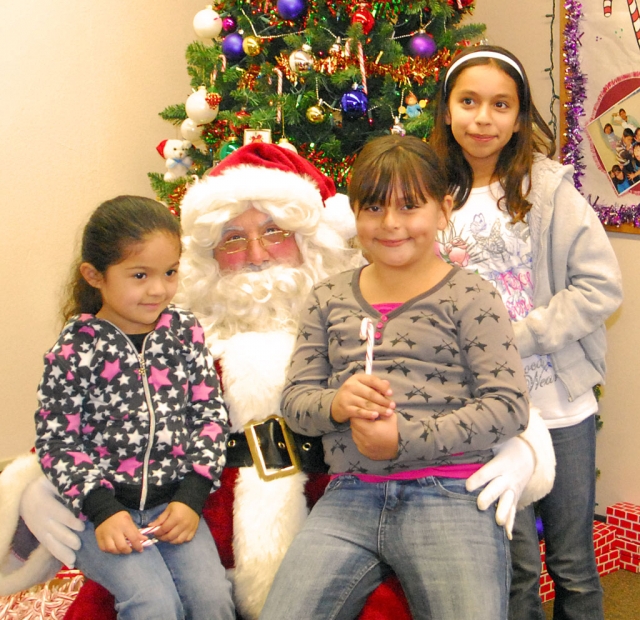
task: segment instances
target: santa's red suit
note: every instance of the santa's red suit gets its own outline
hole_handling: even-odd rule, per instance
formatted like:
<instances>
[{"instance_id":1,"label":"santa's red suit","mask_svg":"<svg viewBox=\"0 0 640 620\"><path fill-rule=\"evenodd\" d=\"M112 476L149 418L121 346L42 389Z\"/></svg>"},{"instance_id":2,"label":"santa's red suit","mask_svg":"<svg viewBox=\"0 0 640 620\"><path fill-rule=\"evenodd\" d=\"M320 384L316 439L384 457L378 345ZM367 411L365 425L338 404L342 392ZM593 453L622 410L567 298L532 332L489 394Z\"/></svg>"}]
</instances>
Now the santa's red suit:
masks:
<instances>
[{"instance_id":1,"label":"santa's red suit","mask_svg":"<svg viewBox=\"0 0 640 620\"><path fill-rule=\"evenodd\" d=\"M359 264L363 259L346 242L354 231L354 222L344 196L336 196L333 182L302 158L275 145L254 143L238 150L218 165L210 176L189 189L181 206L185 248L181 264L181 289L176 301L195 312L206 330L207 343L217 361L232 429L229 448L230 462L240 458L244 466L225 468L221 488L210 497L203 513L214 535L223 564L228 568L238 612L246 620L257 618L279 565L289 545L302 526L310 507L322 493L328 478L322 474L300 472L265 480L250 459L244 436L253 436L251 428L280 413L280 397L295 339L297 319L310 287L325 277ZM212 255L226 223L252 208L267 214L279 228L294 232L301 259L297 266L275 264L233 273L222 273ZM0 559L9 552L25 487L40 474L33 458L25 460L25 475L16 474L17 467L7 476L0 476L0 500L8 499L5 526L0 525ZM381 585L371 596L360 617L364 620L411 618L401 588L394 578ZM113 598L96 584L86 583L66 616L67 620L114 620ZM548 492L553 478L553 451L542 423L528 440L537 456L533 480L528 488L526 503ZM51 574L51 556L41 545L20 569L0 576L0 591L12 592L41 581ZM266 476L277 473L267 460Z\"/></svg>"}]
</instances>

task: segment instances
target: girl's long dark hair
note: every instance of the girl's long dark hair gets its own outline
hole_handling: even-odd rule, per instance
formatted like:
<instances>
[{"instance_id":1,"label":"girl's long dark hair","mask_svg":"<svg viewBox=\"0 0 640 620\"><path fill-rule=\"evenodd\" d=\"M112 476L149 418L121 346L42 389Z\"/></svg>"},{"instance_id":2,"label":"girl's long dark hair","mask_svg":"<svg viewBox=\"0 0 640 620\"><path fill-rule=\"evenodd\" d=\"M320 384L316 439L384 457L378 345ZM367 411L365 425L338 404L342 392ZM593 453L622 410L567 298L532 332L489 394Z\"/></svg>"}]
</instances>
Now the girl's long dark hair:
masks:
<instances>
[{"instance_id":1,"label":"girl's long dark hair","mask_svg":"<svg viewBox=\"0 0 640 620\"><path fill-rule=\"evenodd\" d=\"M530 189L524 182L531 171L535 153L542 153L549 157L553 156L556 148L553 133L534 105L526 72L517 58L507 50L497 46L483 45L465 49L454 61L472 53L487 51L501 54L513 60L520 69L521 74L509 63L489 56L474 58L460 64L446 74L446 86L443 78L436 101L435 126L430 138L430 143L446 165L455 200L454 210L462 207L468 199L474 180L473 171L451 131L451 127L446 121L450 95L460 74L467 68L480 65L494 65L513 79L516 85L519 102L519 129L501 151L496 166L494 177L498 179L504 191L504 195L497 205L508 212L513 222L523 221L531 206L527 199Z\"/></svg>"},{"instance_id":2,"label":"girl's long dark hair","mask_svg":"<svg viewBox=\"0 0 640 620\"><path fill-rule=\"evenodd\" d=\"M103 275L110 266L124 260L130 245L144 240L149 234L160 231L176 237L180 242L181 230L179 221L165 206L154 200L144 197L123 195L104 202L93 212L83 231L80 254L73 266L61 313L64 321L77 314L85 313L96 314L102 306L102 298L99 290L89 285L80 272L80 264L89 263Z\"/></svg>"}]
</instances>

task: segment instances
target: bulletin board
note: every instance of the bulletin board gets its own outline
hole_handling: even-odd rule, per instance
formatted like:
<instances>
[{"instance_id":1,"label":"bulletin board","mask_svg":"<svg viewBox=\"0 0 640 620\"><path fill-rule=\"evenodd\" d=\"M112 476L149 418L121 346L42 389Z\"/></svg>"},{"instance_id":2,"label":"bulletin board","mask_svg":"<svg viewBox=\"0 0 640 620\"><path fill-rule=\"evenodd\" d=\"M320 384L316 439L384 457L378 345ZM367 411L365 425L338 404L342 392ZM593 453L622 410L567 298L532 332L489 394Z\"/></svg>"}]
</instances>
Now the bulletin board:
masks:
<instances>
[{"instance_id":1,"label":"bulletin board","mask_svg":"<svg viewBox=\"0 0 640 620\"><path fill-rule=\"evenodd\" d=\"M593 206L607 230L640 235L640 130L640 96L640 16L636 0L590 0L583 3L576 0L565 0L561 22L562 48L561 111L562 161L575 167L574 179L576 186Z\"/></svg>"}]
</instances>

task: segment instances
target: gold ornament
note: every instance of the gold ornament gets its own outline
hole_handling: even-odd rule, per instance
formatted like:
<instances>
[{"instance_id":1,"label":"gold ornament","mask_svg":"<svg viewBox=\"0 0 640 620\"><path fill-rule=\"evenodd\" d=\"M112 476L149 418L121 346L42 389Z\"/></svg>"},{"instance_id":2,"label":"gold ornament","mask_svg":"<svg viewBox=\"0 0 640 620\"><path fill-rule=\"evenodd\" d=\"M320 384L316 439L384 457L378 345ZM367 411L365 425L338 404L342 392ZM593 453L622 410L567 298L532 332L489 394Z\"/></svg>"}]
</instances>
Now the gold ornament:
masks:
<instances>
[{"instance_id":1,"label":"gold ornament","mask_svg":"<svg viewBox=\"0 0 640 620\"><path fill-rule=\"evenodd\" d=\"M325 112L319 105L315 105L308 108L306 112L306 117L309 122L313 124L319 124L323 122L325 118Z\"/></svg>"},{"instance_id":2,"label":"gold ornament","mask_svg":"<svg viewBox=\"0 0 640 620\"><path fill-rule=\"evenodd\" d=\"M253 36L248 36L243 39L242 47L244 52L249 56L256 56L261 53L262 49L261 41L257 37Z\"/></svg>"}]
</instances>

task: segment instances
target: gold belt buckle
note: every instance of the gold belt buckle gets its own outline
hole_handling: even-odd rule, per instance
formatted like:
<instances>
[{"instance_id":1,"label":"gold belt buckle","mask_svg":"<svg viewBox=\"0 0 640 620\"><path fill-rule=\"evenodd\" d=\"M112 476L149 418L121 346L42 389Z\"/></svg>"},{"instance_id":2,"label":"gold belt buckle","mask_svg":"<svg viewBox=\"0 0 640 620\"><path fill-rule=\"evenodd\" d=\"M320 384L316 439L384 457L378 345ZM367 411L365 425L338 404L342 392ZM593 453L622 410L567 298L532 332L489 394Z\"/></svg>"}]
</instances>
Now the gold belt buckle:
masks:
<instances>
[{"instance_id":1,"label":"gold belt buckle","mask_svg":"<svg viewBox=\"0 0 640 620\"><path fill-rule=\"evenodd\" d=\"M292 475L301 471L300 461L297 452L295 444L283 417L275 415L273 415L260 422L250 422L244 425L244 430L252 457L259 476L263 480L268 481ZM271 420L277 420L280 426L282 432L289 457L291 461L292 465L275 470L268 470L260 445L255 428L264 424Z\"/></svg>"}]
</instances>

